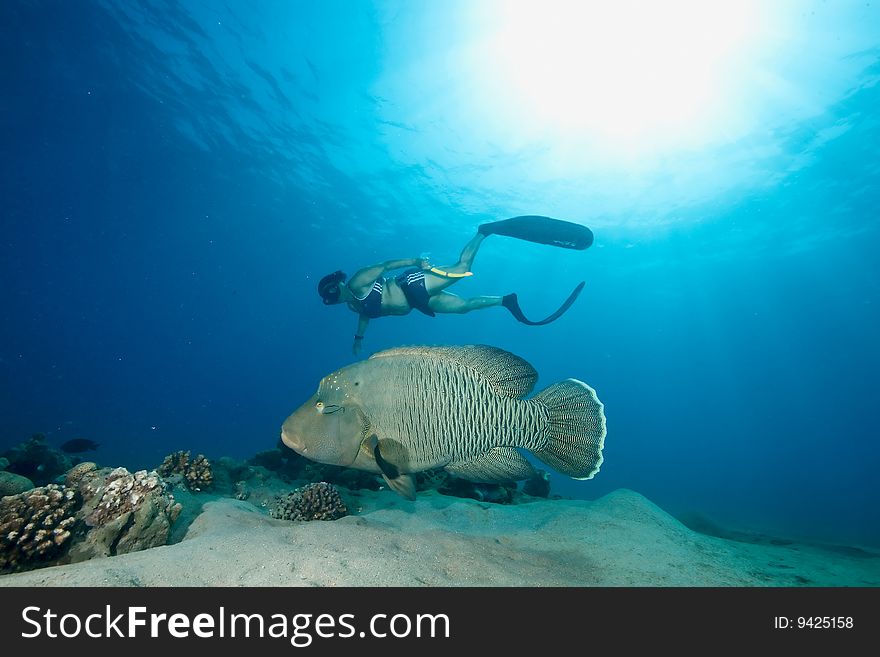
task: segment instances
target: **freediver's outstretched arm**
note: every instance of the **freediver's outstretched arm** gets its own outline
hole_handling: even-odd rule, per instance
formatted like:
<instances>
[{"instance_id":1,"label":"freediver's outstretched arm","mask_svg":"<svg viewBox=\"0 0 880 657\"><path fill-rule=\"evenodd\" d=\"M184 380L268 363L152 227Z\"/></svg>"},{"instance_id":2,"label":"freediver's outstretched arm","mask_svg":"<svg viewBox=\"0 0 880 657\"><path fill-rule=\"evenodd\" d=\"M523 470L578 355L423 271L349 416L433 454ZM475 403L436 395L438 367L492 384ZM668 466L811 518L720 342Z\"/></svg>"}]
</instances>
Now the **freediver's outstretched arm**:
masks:
<instances>
[{"instance_id":1,"label":"freediver's outstretched arm","mask_svg":"<svg viewBox=\"0 0 880 657\"><path fill-rule=\"evenodd\" d=\"M423 267L426 263L422 258L408 258L392 260L362 268L353 275L348 283L349 289L356 295L360 296L366 293L377 279L385 273L393 270L408 267Z\"/></svg>"},{"instance_id":2,"label":"freediver's outstretched arm","mask_svg":"<svg viewBox=\"0 0 880 657\"><path fill-rule=\"evenodd\" d=\"M360 351L365 332L368 326L370 318L360 313L356 331L354 337L352 351L356 356Z\"/></svg>"}]
</instances>

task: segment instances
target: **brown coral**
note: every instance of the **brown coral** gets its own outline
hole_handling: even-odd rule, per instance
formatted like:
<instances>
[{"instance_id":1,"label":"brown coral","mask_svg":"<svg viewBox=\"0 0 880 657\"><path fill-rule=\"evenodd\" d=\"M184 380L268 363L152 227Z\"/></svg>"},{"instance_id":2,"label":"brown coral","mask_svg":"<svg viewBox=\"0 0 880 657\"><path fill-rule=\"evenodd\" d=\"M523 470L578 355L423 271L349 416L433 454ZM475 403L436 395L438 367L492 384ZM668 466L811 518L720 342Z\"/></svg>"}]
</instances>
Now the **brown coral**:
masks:
<instances>
[{"instance_id":1,"label":"brown coral","mask_svg":"<svg viewBox=\"0 0 880 657\"><path fill-rule=\"evenodd\" d=\"M94 489L93 500L90 500L90 511L85 518L86 523L92 527L105 524L137 508L140 502L156 489L162 492L162 482L155 473L151 475L144 471L132 473L120 466L109 472L98 487L94 487L92 480L88 482L83 486L84 497L88 494L84 491Z\"/></svg>"},{"instance_id":2,"label":"brown coral","mask_svg":"<svg viewBox=\"0 0 880 657\"><path fill-rule=\"evenodd\" d=\"M348 515L348 509L335 487L324 481L307 485L292 492L281 498L271 510L270 515L275 518L298 521L323 520L335 520Z\"/></svg>"},{"instance_id":3,"label":"brown coral","mask_svg":"<svg viewBox=\"0 0 880 657\"><path fill-rule=\"evenodd\" d=\"M97 466L96 463L89 461L85 461L74 466L68 470L65 476L65 485L70 486L77 486L82 478L88 473L97 470Z\"/></svg>"},{"instance_id":4,"label":"brown coral","mask_svg":"<svg viewBox=\"0 0 880 657\"><path fill-rule=\"evenodd\" d=\"M68 546L76 520L75 516L80 503L75 490L52 484L0 499L0 572L5 573L27 570L45 564L62 555Z\"/></svg>"},{"instance_id":5,"label":"brown coral","mask_svg":"<svg viewBox=\"0 0 880 657\"><path fill-rule=\"evenodd\" d=\"M89 470L81 474L77 484L78 490L84 501L80 514L88 528L87 533L71 548L69 558L75 562L98 556L108 556L141 550L166 544L171 526L180 512L180 506L166 489L166 484L156 472L140 471L133 473L122 467L113 469Z\"/></svg>"},{"instance_id":6,"label":"brown coral","mask_svg":"<svg viewBox=\"0 0 880 657\"><path fill-rule=\"evenodd\" d=\"M34 488L34 483L28 478L8 471L0 470L0 497L19 494Z\"/></svg>"},{"instance_id":7,"label":"brown coral","mask_svg":"<svg viewBox=\"0 0 880 657\"><path fill-rule=\"evenodd\" d=\"M161 465L157 468L157 472L164 477L169 477L176 474L182 476L186 485L190 490L199 491L212 485L213 481L213 474L210 462L204 455L200 454L193 460L189 451L185 452L181 450L166 456Z\"/></svg>"}]
</instances>

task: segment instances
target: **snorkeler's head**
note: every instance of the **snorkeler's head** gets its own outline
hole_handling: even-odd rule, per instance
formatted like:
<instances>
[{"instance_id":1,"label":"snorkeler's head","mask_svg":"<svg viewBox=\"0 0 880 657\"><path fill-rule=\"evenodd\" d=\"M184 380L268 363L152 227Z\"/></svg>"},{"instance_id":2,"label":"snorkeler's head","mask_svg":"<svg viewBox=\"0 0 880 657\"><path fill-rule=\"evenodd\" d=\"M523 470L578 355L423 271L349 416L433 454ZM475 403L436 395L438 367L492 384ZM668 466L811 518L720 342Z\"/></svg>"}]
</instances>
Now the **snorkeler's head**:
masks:
<instances>
[{"instance_id":1,"label":"snorkeler's head","mask_svg":"<svg viewBox=\"0 0 880 657\"><path fill-rule=\"evenodd\" d=\"M340 270L339 270L322 278L318 284L318 292L322 299L324 304L328 305L338 303L341 295L341 286L346 279L346 274Z\"/></svg>"}]
</instances>

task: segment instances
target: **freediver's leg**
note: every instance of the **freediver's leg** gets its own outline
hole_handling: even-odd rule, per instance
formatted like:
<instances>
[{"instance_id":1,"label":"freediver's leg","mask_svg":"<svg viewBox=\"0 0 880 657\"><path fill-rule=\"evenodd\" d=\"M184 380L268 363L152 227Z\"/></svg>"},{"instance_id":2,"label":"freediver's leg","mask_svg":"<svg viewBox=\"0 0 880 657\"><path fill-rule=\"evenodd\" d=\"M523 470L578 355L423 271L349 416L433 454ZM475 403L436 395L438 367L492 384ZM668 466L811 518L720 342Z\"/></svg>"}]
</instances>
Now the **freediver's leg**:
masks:
<instances>
[{"instance_id":1,"label":"freediver's leg","mask_svg":"<svg viewBox=\"0 0 880 657\"><path fill-rule=\"evenodd\" d=\"M463 274L471 271L472 265L481 244L487 236L478 232L464 247L460 255L458 263L454 265L446 267L440 267L440 269L451 274ZM425 281L426 289L429 295L433 296L439 293L457 281L460 278L443 276L426 271ZM439 312L448 312L440 310Z\"/></svg>"},{"instance_id":2,"label":"freediver's leg","mask_svg":"<svg viewBox=\"0 0 880 657\"><path fill-rule=\"evenodd\" d=\"M441 292L429 298L428 303L429 307L436 313L448 313L463 314L475 310L502 305L503 296L480 296L468 298L464 298L448 292Z\"/></svg>"},{"instance_id":3,"label":"freediver's leg","mask_svg":"<svg viewBox=\"0 0 880 657\"><path fill-rule=\"evenodd\" d=\"M478 232L474 236L464 247L460 256L459 261L450 271L457 273L463 273L471 270L472 265L482 241L488 236Z\"/></svg>"}]
</instances>

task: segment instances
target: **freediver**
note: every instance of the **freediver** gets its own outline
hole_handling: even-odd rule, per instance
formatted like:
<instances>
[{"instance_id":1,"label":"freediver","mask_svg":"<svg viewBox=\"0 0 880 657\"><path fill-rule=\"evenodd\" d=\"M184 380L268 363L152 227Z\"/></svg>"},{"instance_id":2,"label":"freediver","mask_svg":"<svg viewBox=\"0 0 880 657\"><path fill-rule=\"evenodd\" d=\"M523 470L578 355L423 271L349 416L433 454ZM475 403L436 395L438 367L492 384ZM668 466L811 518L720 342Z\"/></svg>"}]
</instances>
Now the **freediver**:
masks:
<instances>
[{"instance_id":1,"label":"freediver","mask_svg":"<svg viewBox=\"0 0 880 657\"><path fill-rule=\"evenodd\" d=\"M367 328L371 319L384 316L406 315L414 308L432 317L439 313L463 313L498 306L506 307L519 322L530 325L542 325L557 320L574 302L584 286L584 282L579 283L559 309L545 319L538 321L528 320L522 313L515 293L499 296L479 296L464 298L445 290L461 279L472 275L471 268L475 257L484 239L490 235L503 235L534 242L578 250L587 249L593 242L592 232L585 226L548 217L529 215L479 225L476 233L464 247L457 263L448 267L434 267L426 258L395 259L359 269L348 281L345 272L338 271L323 277L318 284L318 292L325 305L345 304L359 316L353 344L353 353L358 355ZM406 270L392 278L384 275L399 269Z\"/></svg>"}]
</instances>

